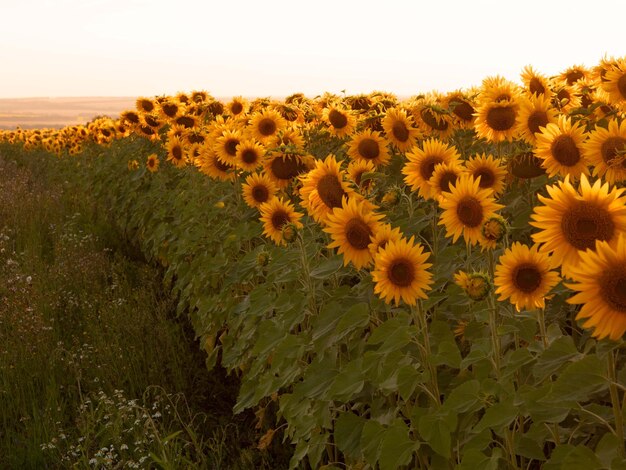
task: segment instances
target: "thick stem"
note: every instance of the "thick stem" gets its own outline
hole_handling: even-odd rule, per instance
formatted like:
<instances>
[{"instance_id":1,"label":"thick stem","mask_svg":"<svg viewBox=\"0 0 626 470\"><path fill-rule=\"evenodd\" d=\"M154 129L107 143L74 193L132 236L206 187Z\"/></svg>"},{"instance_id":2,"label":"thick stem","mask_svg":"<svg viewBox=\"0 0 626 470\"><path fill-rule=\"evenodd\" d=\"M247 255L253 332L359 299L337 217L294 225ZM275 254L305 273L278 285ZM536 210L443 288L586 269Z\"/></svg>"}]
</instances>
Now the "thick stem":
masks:
<instances>
[{"instance_id":1,"label":"thick stem","mask_svg":"<svg viewBox=\"0 0 626 470\"><path fill-rule=\"evenodd\" d=\"M500 377L500 357L501 347L500 340L497 333L498 323L498 316L497 303L493 289L489 295L488 299L489 307L489 325L492 347L492 361L496 377ZM494 259L492 250L488 250L489 273L492 280L494 279Z\"/></svg>"},{"instance_id":2,"label":"thick stem","mask_svg":"<svg viewBox=\"0 0 626 470\"><path fill-rule=\"evenodd\" d=\"M609 384L609 388L611 399L615 422L615 432L619 445L619 454L622 458L626 458L626 451L624 445L624 426L622 409L619 397L619 391L616 384L617 383L616 364L615 356L613 350L607 354L607 360Z\"/></svg>"},{"instance_id":3,"label":"thick stem","mask_svg":"<svg viewBox=\"0 0 626 470\"><path fill-rule=\"evenodd\" d=\"M422 307L421 301L418 300L416 306L411 308L416 326L423 339L423 348L420 348L422 356L422 361L423 365L427 366L430 374L431 388L431 397L437 406L441 405L440 395L436 367L432 365L431 358L432 354L427 323L426 314Z\"/></svg>"},{"instance_id":4,"label":"thick stem","mask_svg":"<svg viewBox=\"0 0 626 470\"><path fill-rule=\"evenodd\" d=\"M548 346L548 342L546 330L545 315L545 310L546 309L543 308L539 309L538 317L538 321L540 333L544 348L544 351Z\"/></svg>"}]
</instances>

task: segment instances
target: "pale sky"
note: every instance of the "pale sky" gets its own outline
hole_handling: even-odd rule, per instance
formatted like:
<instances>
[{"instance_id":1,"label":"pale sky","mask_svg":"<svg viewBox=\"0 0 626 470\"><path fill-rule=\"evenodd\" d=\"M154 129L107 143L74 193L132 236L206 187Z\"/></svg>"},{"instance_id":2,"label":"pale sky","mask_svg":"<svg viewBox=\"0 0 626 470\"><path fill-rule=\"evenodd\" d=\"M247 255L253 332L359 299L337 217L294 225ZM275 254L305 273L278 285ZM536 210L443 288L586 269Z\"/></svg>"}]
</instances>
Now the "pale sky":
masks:
<instances>
[{"instance_id":1,"label":"pale sky","mask_svg":"<svg viewBox=\"0 0 626 470\"><path fill-rule=\"evenodd\" d=\"M499 74L517 82L523 66L529 64L545 75L555 74L574 64L593 66L605 55L626 56L626 1L552 0L500 1L493 0L389 1L321 0L307 2L295 0L206 0L0 0L0 98L44 96L148 96L203 89L215 96L284 96L300 91L312 97L325 91L353 94L382 90L405 96L433 90L445 91L479 85L484 77Z\"/></svg>"}]
</instances>

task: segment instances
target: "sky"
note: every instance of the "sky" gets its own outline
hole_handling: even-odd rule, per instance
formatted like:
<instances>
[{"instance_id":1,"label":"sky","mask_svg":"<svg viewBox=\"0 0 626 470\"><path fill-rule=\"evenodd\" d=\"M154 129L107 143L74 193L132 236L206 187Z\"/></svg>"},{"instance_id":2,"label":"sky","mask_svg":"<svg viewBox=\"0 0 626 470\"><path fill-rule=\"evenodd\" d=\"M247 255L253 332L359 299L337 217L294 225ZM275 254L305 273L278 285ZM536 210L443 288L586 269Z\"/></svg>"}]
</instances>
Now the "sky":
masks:
<instances>
[{"instance_id":1,"label":"sky","mask_svg":"<svg viewBox=\"0 0 626 470\"><path fill-rule=\"evenodd\" d=\"M353 94L384 90L404 97L433 90L445 91L479 85L486 76L501 75L518 83L521 70L527 64L544 74L553 75L573 65L593 66L605 55L619 57L626 56L624 29L626 1L548 0L505 1L485 0L372 1L364 0L265 0L261 1L225 0L0 0L0 98L87 96L150 96L204 89L216 97L245 96L283 97L298 91L310 96L328 92Z\"/></svg>"}]
</instances>

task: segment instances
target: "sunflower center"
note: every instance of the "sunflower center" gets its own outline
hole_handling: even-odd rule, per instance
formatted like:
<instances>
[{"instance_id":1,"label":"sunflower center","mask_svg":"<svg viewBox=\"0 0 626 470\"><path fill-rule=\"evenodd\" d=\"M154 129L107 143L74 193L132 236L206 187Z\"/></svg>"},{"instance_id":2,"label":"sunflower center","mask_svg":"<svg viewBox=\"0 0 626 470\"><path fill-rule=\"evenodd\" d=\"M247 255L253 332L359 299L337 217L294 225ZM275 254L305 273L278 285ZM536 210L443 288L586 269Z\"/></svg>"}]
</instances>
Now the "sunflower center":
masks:
<instances>
[{"instance_id":1,"label":"sunflower center","mask_svg":"<svg viewBox=\"0 0 626 470\"><path fill-rule=\"evenodd\" d=\"M557 94L557 99L558 97L559 102L561 102L565 100L565 104L566 104L570 101L571 97L569 92L565 89L561 89Z\"/></svg>"},{"instance_id":2,"label":"sunflower center","mask_svg":"<svg viewBox=\"0 0 626 470\"><path fill-rule=\"evenodd\" d=\"M272 214L271 221L273 227L277 230L279 230L286 224L290 221L289 215L284 210L278 210Z\"/></svg>"},{"instance_id":3,"label":"sunflower center","mask_svg":"<svg viewBox=\"0 0 626 470\"><path fill-rule=\"evenodd\" d=\"M555 160L562 165L567 166L575 166L580 160L580 152L573 138L568 135L560 135L552 141L551 152Z\"/></svg>"},{"instance_id":4,"label":"sunflower center","mask_svg":"<svg viewBox=\"0 0 626 470\"><path fill-rule=\"evenodd\" d=\"M626 73L619 78L619 79L617 83L617 87L620 93L625 100L626 98Z\"/></svg>"},{"instance_id":5,"label":"sunflower center","mask_svg":"<svg viewBox=\"0 0 626 470\"><path fill-rule=\"evenodd\" d=\"M198 143L203 143L205 139L205 137L201 134L197 134L193 133L195 134L190 134L188 137L188 141L193 144Z\"/></svg>"},{"instance_id":6,"label":"sunflower center","mask_svg":"<svg viewBox=\"0 0 626 470\"><path fill-rule=\"evenodd\" d=\"M296 176L305 170L304 164L294 155L288 155L283 158L279 157L274 159L271 164L271 171L276 178L284 180L288 180Z\"/></svg>"},{"instance_id":7,"label":"sunflower center","mask_svg":"<svg viewBox=\"0 0 626 470\"><path fill-rule=\"evenodd\" d=\"M328 208L342 207L342 199L345 194L341 184L336 175L328 174L319 179L317 186L317 190L320 198Z\"/></svg>"},{"instance_id":8,"label":"sunflower center","mask_svg":"<svg viewBox=\"0 0 626 470\"><path fill-rule=\"evenodd\" d=\"M513 107L509 106L503 107L496 107L489 109L486 119L486 123L494 130L499 131L506 131L510 129L514 126L516 119L516 115Z\"/></svg>"},{"instance_id":9,"label":"sunflower center","mask_svg":"<svg viewBox=\"0 0 626 470\"><path fill-rule=\"evenodd\" d=\"M329 112L328 117L329 121L335 129L341 129L345 127L348 123L347 116L340 112L335 109L333 109Z\"/></svg>"},{"instance_id":10,"label":"sunflower center","mask_svg":"<svg viewBox=\"0 0 626 470\"><path fill-rule=\"evenodd\" d=\"M149 100L142 100L140 103L141 108L145 111L147 112L151 112L154 108L154 104Z\"/></svg>"},{"instance_id":11,"label":"sunflower center","mask_svg":"<svg viewBox=\"0 0 626 470\"><path fill-rule=\"evenodd\" d=\"M372 160L377 158L379 156L380 152L379 146L377 141L373 139L369 138L364 138L359 142L358 147L358 153L364 158L368 160Z\"/></svg>"},{"instance_id":12,"label":"sunflower center","mask_svg":"<svg viewBox=\"0 0 626 470\"><path fill-rule=\"evenodd\" d=\"M419 167L420 174L423 179L427 181L431 178L434 171L435 166L438 164L443 163L443 159L438 156L428 156L422 161Z\"/></svg>"},{"instance_id":13,"label":"sunflower center","mask_svg":"<svg viewBox=\"0 0 626 470\"><path fill-rule=\"evenodd\" d=\"M610 214L606 209L586 201L579 201L562 216L561 227L564 236L570 244L579 250L594 249L596 240L606 241L612 238L615 230L615 226Z\"/></svg>"},{"instance_id":14,"label":"sunflower center","mask_svg":"<svg viewBox=\"0 0 626 470\"><path fill-rule=\"evenodd\" d=\"M532 152L528 152L515 155L510 162L511 173L515 176L521 179L531 179L545 174L545 170L541 167L541 160L535 156Z\"/></svg>"},{"instance_id":15,"label":"sunflower center","mask_svg":"<svg viewBox=\"0 0 626 470\"><path fill-rule=\"evenodd\" d=\"M530 80L529 85L529 89L532 94L545 94L545 88L539 79L538 79L534 77Z\"/></svg>"},{"instance_id":16,"label":"sunflower center","mask_svg":"<svg viewBox=\"0 0 626 470\"><path fill-rule=\"evenodd\" d=\"M233 102L230 107L230 110L233 115L235 115L240 114L243 110L243 105L239 102Z\"/></svg>"},{"instance_id":17,"label":"sunflower center","mask_svg":"<svg viewBox=\"0 0 626 470\"><path fill-rule=\"evenodd\" d=\"M448 122L443 119L438 119L432 110L427 108L422 110L420 114L424 122L430 127L434 129L439 131L443 131L447 130L448 126Z\"/></svg>"},{"instance_id":18,"label":"sunflower center","mask_svg":"<svg viewBox=\"0 0 626 470\"><path fill-rule=\"evenodd\" d=\"M224 148L227 154L234 157L236 154L236 148L239 143L239 139L230 139L225 143Z\"/></svg>"},{"instance_id":19,"label":"sunflower center","mask_svg":"<svg viewBox=\"0 0 626 470\"><path fill-rule=\"evenodd\" d=\"M140 131L146 135L153 135L155 134L155 130L152 127L148 126L140 126Z\"/></svg>"},{"instance_id":20,"label":"sunflower center","mask_svg":"<svg viewBox=\"0 0 626 470\"><path fill-rule=\"evenodd\" d=\"M415 269L412 263L407 259L401 258L393 261L388 271L388 277L392 284L401 287L407 287L411 285L415 278Z\"/></svg>"},{"instance_id":21,"label":"sunflower center","mask_svg":"<svg viewBox=\"0 0 626 470\"><path fill-rule=\"evenodd\" d=\"M223 172L226 172L232 168L232 166L228 164L223 162L218 158L214 158L214 166L219 170Z\"/></svg>"},{"instance_id":22,"label":"sunflower center","mask_svg":"<svg viewBox=\"0 0 626 470\"><path fill-rule=\"evenodd\" d=\"M626 265L622 264L620 265L613 266L603 273L600 283L601 293L603 298L613 309L626 314Z\"/></svg>"},{"instance_id":23,"label":"sunflower center","mask_svg":"<svg viewBox=\"0 0 626 470\"><path fill-rule=\"evenodd\" d=\"M136 113L132 112L127 112L125 115L125 119L129 121L134 124L140 123L139 122L139 117Z\"/></svg>"},{"instance_id":24,"label":"sunflower center","mask_svg":"<svg viewBox=\"0 0 626 470\"><path fill-rule=\"evenodd\" d=\"M182 153L182 148L179 146L174 146L172 149L172 155L175 160L179 160L182 159L183 151Z\"/></svg>"},{"instance_id":25,"label":"sunflower center","mask_svg":"<svg viewBox=\"0 0 626 470\"><path fill-rule=\"evenodd\" d=\"M253 187L251 191L251 196L252 194L253 199L259 203L262 203L267 201L269 197L269 191L266 186L262 185L258 185L254 187Z\"/></svg>"},{"instance_id":26,"label":"sunflower center","mask_svg":"<svg viewBox=\"0 0 626 470\"><path fill-rule=\"evenodd\" d=\"M571 85L583 77L583 73L579 70L574 70L569 72L566 76L566 80L569 86L570 85Z\"/></svg>"},{"instance_id":27,"label":"sunflower center","mask_svg":"<svg viewBox=\"0 0 626 470\"><path fill-rule=\"evenodd\" d=\"M273 135L276 131L277 127L275 121L269 118L264 118L259 121L257 128L260 134L267 137Z\"/></svg>"},{"instance_id":28,"label":"sunflower center","mask_svg":"<svg viewBox=\"0 0 626 470\"><path fill-rule=\"evenodd\" d=\"M353 218L347 222L345 230L345 235L348 242L352 247L359 250L363 250L367 249L370 243L370 239L372 232L369 226L360 218Z\"/></svg>"},{"instance_id":29,"label":"sunflower center","mask_svg":"<svg viewBox=\"0 0 626 470\"><path fill-rule=\"evenodd\" d=\"M158 120L151 116L145 116L145 118L144 118L147 124L151 127L158 127L159 125L159 124Z\"/></svg>"},{"instance_id":30,"label":"sunflower center","mask_svg":"<svg viewBox=\"0 0 626 470\"><path fill-rule=\"evenodd\" d=\"M516 288L521 291L528 294L533 292L538 288L539 288L542 282L542 273L538 270L536 265L531 263L526 263L516 266L513 272L512 280Z\"/></svg>"},{"instance_id":31,"label":"sunflower center","mask_svg":"<svg viewBox=\"0 0 626 470\"><path fill-rule=\"evenodd\" d=\"M176 123L185 127L186 128L190 128L194 127L195 123L195 119L189 116L182 116L176 119Z\"/></svg>"},{"instance_id":32,"label":"sunflower center","mask_svg":"<svg viewBox=\"0 0 626 470\"><path fill-rule=\"evenodd\" d=\"M539 127L545 127L549 122L547 113L542 110L536 110L528 117L527 123L529 130L533 133L541 132Z\"/></svg>"},{"instance_id":33,"label":"sunflower center","mask_svg":"<svg viewBox=\"0 0 626 470\"><path fill-rule=\"evenodd\" d=\"M615 160L619 158L621 153L622 155L626 149L626 139L619 137L609 137L602 143L601 150L602 157L604 161L608 166L612 166L616 163L620 163L624 166L626 165L626 159L620 162L619 160L616 162Z\"/></svg>"},{"instance_id":34,"label":"sunflower center","mask_svg":"<svg viewBox=\"0 0 626 470\"><path fill-rule=\"evenodd\" d=\"M450 186L455 185L458 177L456 173L452 171L444 173L441 178L439 182L439 190L443 192L450 192Z\"/></svg>"},{"instance_id":35,"label":"sunflower center","mask_svg":"<svg viewBox=\"0 0 626 470\"><path fill-rule=\"evenodd\" d=\"M479 201L474 197L470 196L466 196L458 202L456 210L457 215L462 224L471 228L479 226L482 222L483 218L483 208Z\"/></svg>"},{"instance_id":36,"label":"sunflower center","mask_svg":"<svg viewBox=\"0 0 626 470\"><path fill-rule=\"evenodd\" d=\"M162 107L164 114L171 118L171 117L175 116L178 110L178 106L174 104L163 104Z\"/></svg>"},{"instance_id":37,"label":"sunflower center","mask_svg":"<svg viewBox=\"0 0 626 470\"><path fill-rule=\"evenodd\" d=\"M408 130L405 124L401 121L395 121L392 127L392 133L396 140L403 143L409 139L410 135Z\"/></svg>"},{"instance_id":38,"label":"sunflower center","mask_svg":"<svg viewBox=\"0 0 626 470\"><path fill-rule=\"evenodd\" d=\"M454 105L453 113L463 121L473 121L473 114L475 111L473 107L469 103L462 101L458 101L456 100L450 103Z\"/></svg>"},{"instance_id":39,"label":"sunflower center","mask_svg":"<svg viewBox=\"0 0 626 470\"><path fill-rule=\"evenodd\" d=\"M244 163L248 164L252 164L258 161L258 156L257 152L253 149L245 149L242 153L241 158Z\"/></svg>"},{"instance_id":40,"label":"sunflower center","mask_svg":"<svg viewBox=\"0 0 626 470\"><path fill-rule=\"evenodd\" d=\"M224 110L224 107L222 103L218 101L213 101L213 102L209 104L208 109L210 113L216 116L217 115L223 114Z\"/></svg>"},{"instance_id":41,"label":"sunflower center","mask_svg":"<svg viewBox=\"0 0 626 470\"><path fill-rule=\"evenodd\" d=\"M476 170L473 174L476 179L480 178L479 183L479 188L490 188L494 185L495 181L495 175L491 169L483 167Z\"/></svg>"}]
</instances>

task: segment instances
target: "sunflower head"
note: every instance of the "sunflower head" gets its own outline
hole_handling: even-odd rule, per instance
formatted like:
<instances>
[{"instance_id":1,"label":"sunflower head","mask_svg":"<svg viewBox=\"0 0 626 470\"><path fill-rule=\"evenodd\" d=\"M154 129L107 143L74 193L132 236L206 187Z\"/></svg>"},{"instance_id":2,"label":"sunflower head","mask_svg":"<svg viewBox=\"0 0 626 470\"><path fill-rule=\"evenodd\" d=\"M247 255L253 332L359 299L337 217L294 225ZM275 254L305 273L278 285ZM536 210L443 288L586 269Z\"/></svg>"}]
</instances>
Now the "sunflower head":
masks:
<instances>
[{"instance_id":1,"label":"sunflower head","mask_svg":"<svg viewBox=\"0 0 626 470\"><path fill-rule=\"evenodd\" d=\"M454 275L455 283L462 288L466 295L471 299L475 301L480 301L485 299L492 287L490 278L486 273L480 272L474 272L469 274L463 271L460 271Z\"/></svg>"}]
</instances>

